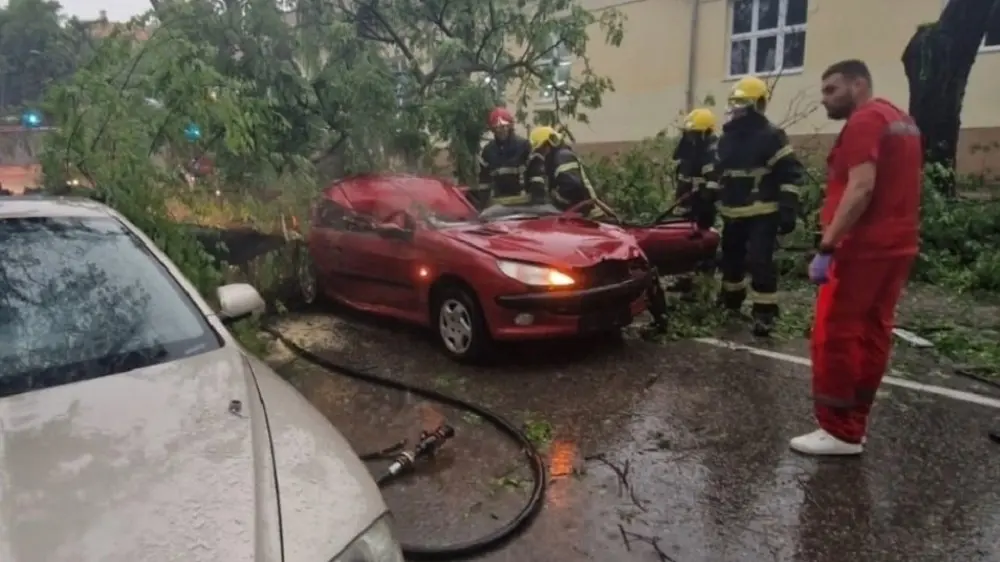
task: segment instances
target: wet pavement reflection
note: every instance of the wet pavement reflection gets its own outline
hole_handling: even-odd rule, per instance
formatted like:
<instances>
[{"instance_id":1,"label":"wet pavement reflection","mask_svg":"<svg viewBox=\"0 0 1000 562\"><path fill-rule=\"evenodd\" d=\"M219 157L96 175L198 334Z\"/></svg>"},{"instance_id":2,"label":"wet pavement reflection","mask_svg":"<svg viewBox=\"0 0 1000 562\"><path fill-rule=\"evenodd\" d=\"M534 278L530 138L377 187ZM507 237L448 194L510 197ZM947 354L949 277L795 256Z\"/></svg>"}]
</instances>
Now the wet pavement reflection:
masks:
<instances>
[{"instance_id":1,"label":"wet pavement reflection","mask_svg":"<svg viewBox=\"0 0 1000 562\"><path fill-rule=\"evenodd\" d=\"M858 459L811 459L789 452L787 439L812 429L807 371L801 366L691 342L658 345L640 341L567 343L557 347L512 348L510 358L486 370L459 366L443 358L419 332L324 315L288 317L280 326L291 338L336 361L369 366L373 371L480 403L524 425L528 433L545 442L551 482L543 513L528 531L505 548L484 557L487 561L793 561L797 562L890 561L1000 561L1000 449L984 436L999 412L986 407L898 388L882 390L865 455ZM423 471L384 490L396 518L397 534L406 542L433 545L469 540L500 526L520 510L530 490L530 476L515 445L476 417L402 394L327 375L305 362L279 356L280 370L335 423L360 453L381 449L446 420L457 428L457 438Z\"/></svg>"}]
</instances>

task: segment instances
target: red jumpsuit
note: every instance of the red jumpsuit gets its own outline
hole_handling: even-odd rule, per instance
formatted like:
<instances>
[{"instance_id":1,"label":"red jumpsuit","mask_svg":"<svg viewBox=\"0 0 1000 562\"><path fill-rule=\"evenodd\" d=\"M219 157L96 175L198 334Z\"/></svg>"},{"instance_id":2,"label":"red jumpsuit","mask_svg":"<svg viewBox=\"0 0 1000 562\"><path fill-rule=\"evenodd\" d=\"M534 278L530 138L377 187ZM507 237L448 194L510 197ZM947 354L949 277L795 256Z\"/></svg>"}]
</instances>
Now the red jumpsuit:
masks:
<instances>
[{"instance_id":1,"label":"red jumpsuit","mask_svg":"<svg viewBox=\"0 0 1000 562\"><path fill-rule=\"evenodd\" d=\"M847 186L849 170L868 162L876 164L876 177L872 198L866 211L835 249L828 283L821 286L818 294L811 343L813 400L819 426L838 439L851 443L859 443L865 435L872 403L888 365L895 309L919 247L919 211L923 161L920 131L908 115L884 99L874 99L856 109L848 120L828 158L828 180L821 220L824 229L830 224Z\"/></svg>"}]
</instances>

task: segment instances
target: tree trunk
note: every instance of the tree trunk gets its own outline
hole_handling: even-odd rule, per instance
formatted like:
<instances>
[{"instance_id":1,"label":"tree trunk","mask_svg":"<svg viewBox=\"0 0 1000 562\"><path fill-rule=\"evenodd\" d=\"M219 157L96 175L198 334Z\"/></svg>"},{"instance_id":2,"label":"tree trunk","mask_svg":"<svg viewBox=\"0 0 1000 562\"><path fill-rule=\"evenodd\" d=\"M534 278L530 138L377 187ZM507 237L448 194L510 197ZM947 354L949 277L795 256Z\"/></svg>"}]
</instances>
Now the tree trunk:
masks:
<instances>
[{"instance_id":1,"label":"tree trunk","mask_svg":"<svg viewBox=\"0 0 1000 562\"><path fill-rule=\"evenodd\" d=\"M902 60L910 91L909 111L922 131L926 163L939 165L952 172L955 166L962 104L969 76L998 0L949 0L938 21L920 26L904 49ZM956 189L954 173L940 174L945 179L937 185L946 196L954 196Z\"/></svg>"}]
</instances>

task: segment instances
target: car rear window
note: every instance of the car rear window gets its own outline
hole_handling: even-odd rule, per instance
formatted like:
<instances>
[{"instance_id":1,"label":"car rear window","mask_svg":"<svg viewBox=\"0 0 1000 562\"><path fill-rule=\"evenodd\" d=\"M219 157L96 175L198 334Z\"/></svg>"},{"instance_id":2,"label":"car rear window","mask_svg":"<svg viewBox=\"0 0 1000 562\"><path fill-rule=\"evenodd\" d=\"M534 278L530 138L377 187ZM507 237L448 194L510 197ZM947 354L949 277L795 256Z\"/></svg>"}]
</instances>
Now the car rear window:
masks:
<instances>
[{"instance_id":1,"label":"car rear window","mask_svg":"<svg viewBox=\"0 0 1000 562\"><path fill-rule=\"evenodd\" d=\"M207 352L222 345L218 335L161 263L121 223L112 218L21 218L0 220L0 397L137 369Z\"/></svg>"}]
</instances>

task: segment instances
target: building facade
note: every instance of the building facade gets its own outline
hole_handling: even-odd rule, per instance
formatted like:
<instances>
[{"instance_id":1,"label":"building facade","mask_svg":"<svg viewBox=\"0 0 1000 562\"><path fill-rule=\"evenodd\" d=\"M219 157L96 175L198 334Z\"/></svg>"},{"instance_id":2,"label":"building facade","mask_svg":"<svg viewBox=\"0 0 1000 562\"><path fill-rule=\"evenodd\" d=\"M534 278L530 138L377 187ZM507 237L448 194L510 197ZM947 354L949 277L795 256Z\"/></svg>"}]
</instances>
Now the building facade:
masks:
<instances>
[{"instance_id":1,"label":"building facade","mask_svg":"<svg viewBox=\"0 0 1000 562\"><path fill-rule=\"evenodd\" d=\"M589 112L590 125L578 124L572 129L581 150L609 153L677 124L679 116L691 107L713 100L720 119L728 92L735 80L748 73L766 77L775 87L768 116L785 126L796 143L821 154L839 131L841 123L829 121L819 102L820 75L832 62L855 57L866 61L873 74L876 93L905 108L908 102L908 87L901 60L903 50L918 25L936 20L946 0L703 0L579 0L590 10L617 9L627 17L624 41L617 49L594 40L587 50L594 70L613 79L616 91L607 93L602 108ZM1000 173L1000 25L992 25L972 72L963 107L958 167L964 173L983 174Z\"/></svg>"}]
</instances>

